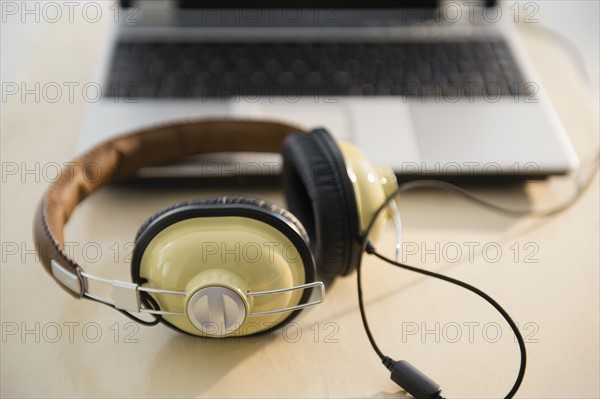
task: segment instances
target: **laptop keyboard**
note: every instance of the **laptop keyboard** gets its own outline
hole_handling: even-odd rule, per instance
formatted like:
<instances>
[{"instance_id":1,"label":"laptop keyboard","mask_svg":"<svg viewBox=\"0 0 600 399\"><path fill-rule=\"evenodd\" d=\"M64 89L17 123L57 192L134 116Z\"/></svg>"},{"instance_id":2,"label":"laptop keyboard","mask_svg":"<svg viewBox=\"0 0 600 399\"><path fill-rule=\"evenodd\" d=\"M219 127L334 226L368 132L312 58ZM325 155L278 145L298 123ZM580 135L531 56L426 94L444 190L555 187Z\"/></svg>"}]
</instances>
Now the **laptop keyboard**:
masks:
<instances>
[{"instance_id":1,"label":"laptop keyboard","mask_svg":"<svg viewBox=\"0 0 600 399\"><path fill-rule=\"evenodd\" d=\"M244 97L251 101L260 97L337 96L414 96L458 98L465 96L484 96L495 99L504 95L516 96L529 94L529 85L525 82L506 43L500 39L464 41L329 42L119 42L114 53L108 83L108 97L163 98L213 98Z\"/></svg>"}]
</instances>

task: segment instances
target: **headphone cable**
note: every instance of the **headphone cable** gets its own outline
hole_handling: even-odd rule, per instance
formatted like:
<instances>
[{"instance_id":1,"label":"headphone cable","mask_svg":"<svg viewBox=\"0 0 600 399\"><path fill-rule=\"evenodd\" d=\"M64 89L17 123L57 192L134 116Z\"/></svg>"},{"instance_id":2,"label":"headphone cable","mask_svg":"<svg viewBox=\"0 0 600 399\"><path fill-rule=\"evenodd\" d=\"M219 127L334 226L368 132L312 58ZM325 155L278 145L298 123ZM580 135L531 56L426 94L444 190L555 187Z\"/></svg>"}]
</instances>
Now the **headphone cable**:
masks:
<instances>
[{"instance_id":1,"label":"headphone cable","mask_svg":"<svg viewBox=\"0 0 600 399\"><path fill-rule=\"evenodd\" d=\"M398 384L416 398L441 399L441 389L438 384L433 385L431 380L405 361L396 361L384 354L377 345L372 334L366 317L362 290L360 262L357 269L359 305L361 316L366 333L373 348L384 364L392 373L392 378L395 382L402 381ZM520 365L517 377L510 391L504 398L508 399L513 398L520 386L524 378L526 367L526 349L524 340L516 324L506 310L490 296L481 290L463 281L440 274L400 263L388 258L377 252L369 241L364 251L390 264L400 268L442 280L456 285L474 293L485 300L499 312L509 325L516 337L520 352ZM422 387L428 387L436 386L433 391L423 391Z\"/></svg>"},{"instance_id":2,"label":"headphone cable","mask_svg":"<svg viewBox=\"0 0 600 399\"><path fill-rule=\"evenodd\" d=\"M513 398L520 386L524 378L527 360L525 342L516 324L506 310L490 296L481 290L463 281L441 274L401 263L388 258L378 252L368 239L369 234L382 211L387 208L400 192L416 187L406 183L387 199L377 210L360 240L362 251L374 256L394 266L441 280L458 286L476 294L495 308L507 322L514 333L517 340L520 352L520 364L518 374L512 387L506 395L505 399ZM397 361L385 355L376 343L367 320L362 289L362 255L357 262L357 288L360 314L365 331L372 347L383 363L391 372L391 379L406 391L417 399L444 399L441 395L441 386L404 360ZM430 181L436 184L428 187L444 188L452 187L454 192L463 195L467 194L468 198L480 204L487 205L493 209L514 214L521 214L521 211L515 211L497 206L486 202L472 195L465 190L446 182ZM555 214L567 208L560 206L547 214ZM423 183L428 181L419 181L419 187L424 187Z\"/></svg>"}]
</instances>

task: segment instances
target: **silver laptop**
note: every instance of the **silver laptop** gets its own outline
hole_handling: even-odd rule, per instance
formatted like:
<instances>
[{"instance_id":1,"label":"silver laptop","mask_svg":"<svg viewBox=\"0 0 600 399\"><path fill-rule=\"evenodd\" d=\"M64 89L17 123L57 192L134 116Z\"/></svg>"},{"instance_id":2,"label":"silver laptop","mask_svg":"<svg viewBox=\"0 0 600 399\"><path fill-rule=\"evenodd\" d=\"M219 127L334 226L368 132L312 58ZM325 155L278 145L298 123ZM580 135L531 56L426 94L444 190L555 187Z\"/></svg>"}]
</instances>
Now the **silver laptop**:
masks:
<instances>
[{"instance_id":1,"label":"silver laptop","mask_svg":"<svg viewBox=\"0 0 600 399\"><path fill-rule=\"evenodd\" d=\"M272 118L308 127L326 127L335 137L355 142L374 162L391 165L401 178L431 176L446 178L492 177L533 178L565 173L578 165L577 156L517 35L511 11L504 9L501 14L492 0L475 7L472 2L439 2L435 0L377 0L321 1L283 0L269 3L228 0L214 1L151 1L121 2L120 19L105 42L95 79L103 84L103 98L87 106L78 152L82 152L95 144L132 129L170 121L208 116ZM267 175L279 172L277 155L239 154L216 154L185 162L148 169L142 173L145 177L248 174Z\"/></svg>"}]
</instances>

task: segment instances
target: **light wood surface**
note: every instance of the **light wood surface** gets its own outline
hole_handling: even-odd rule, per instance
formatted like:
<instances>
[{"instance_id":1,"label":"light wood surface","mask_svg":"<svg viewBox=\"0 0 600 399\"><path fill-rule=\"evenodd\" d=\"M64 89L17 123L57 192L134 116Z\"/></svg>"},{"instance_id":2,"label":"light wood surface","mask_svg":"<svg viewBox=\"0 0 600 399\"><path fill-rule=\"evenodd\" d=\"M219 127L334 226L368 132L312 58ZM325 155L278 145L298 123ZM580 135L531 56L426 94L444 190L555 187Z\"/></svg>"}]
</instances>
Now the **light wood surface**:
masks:
<instances>
[{"instance_id":1,"label":"light wood surface","mask_svg":"<svg viewBox=\"0 0 600 399\"><path fill-rule=\"evenodd\" d=\"M1 198L2 265L1 270L1 393L3 397L392 397L404 397L369 346L358 314L355 275L337 280L329 287L325 304L304 312L292 327L261 339L232 341L207 341L178 334L165 327L138 327L112 309L86 301L75 301L59 289L36 262L31 235L32 213L54 171L49 165L65 163L72 156L86 103L79 98L72 103L63 100L57 103L11 100L2 104L1 149L3 167L16 164L20 171L37 167L40 173L3 175ZM465 280L488 292L507 308L521 326L528 342L529 364L519 398L599 398L599 208L597 175L590 189L568 211L550 219L511 218L492 213L443 192L421 191L404 194L401 200L406 242L430 249L438 247L437 255L426 255L425 267ZM488 304L466 291L366 259L365 286L369 318L381 347L392 357L406 359L440 382L447 397L497 398L507 392L518 369L518 348L508 327ZM110 188L95 195L78 208L66 232L66 240L72 243L75 257L94 273L113 278L129 279L128 255L137 227L156 210L179 200L215 195L218 191L192 187L182 190ZM584 164L597 152L598 103L563 46L530 28L521 28L522 36L556 108ZM98 48L111 23L76 23L45 24L34 49L33 61L22 67L24 82L90 82ZM547 208L573 195L573 183L566 177L511 188L475 189L477 194L507 206ZM240 191L285 205L281 192L274 190L244 190ZM391 228L378 245L391 254ZM422 250L406 259L420 265ZM463 259L453 262L457 246L463 253ZM502 251L498 261L493 261L497 245ZM469 260L468 247L474 247L474 258Z\"/></svg>"}]
</instances>

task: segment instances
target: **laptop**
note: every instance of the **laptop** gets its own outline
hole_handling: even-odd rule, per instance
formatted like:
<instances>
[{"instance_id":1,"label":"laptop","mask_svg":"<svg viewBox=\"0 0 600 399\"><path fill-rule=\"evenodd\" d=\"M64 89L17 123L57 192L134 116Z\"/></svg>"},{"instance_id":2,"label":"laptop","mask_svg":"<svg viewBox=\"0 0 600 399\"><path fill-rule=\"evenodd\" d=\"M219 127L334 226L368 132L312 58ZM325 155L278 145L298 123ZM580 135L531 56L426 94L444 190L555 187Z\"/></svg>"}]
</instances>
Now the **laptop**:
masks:
<instances>
[{"instance_id":1,"label":"laptop","mask_svg":"<svg viewBox=\"0 0 600 399\"><path fill-rule=\"evenodd\" d=\"M434 0L321 0L285 0L266 2L165 0L121 1L118 19L102 49L94 81L102 82L102 99L87 106L77 151L81 153L104 140L130 130L176 120L204 117L266 118L281 120L307 127L325 127L337 138L355 142L374 162L391 166L400 179L431 177L447 179L531 179L566 173L578 166L578 159L516 32L513 12L493 2L441 2ZM280 162L277 154L213 154L141 171L141 178L261 176L278 175Z\"/></svg>"}]
</instances>

